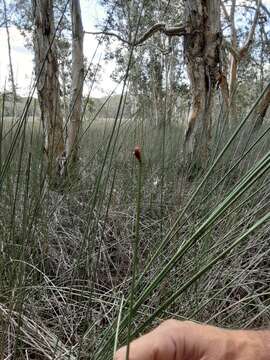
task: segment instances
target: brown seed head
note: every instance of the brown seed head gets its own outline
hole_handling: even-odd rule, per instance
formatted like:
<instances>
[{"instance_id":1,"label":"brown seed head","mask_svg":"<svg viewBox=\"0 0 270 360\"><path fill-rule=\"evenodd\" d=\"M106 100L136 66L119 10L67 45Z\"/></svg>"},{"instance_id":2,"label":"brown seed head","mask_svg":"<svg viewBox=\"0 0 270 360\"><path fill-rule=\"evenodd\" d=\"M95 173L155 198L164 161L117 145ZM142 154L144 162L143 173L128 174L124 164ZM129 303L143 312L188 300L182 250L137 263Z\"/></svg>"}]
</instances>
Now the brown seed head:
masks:
<instances>
[{"instance_id":1,"label":"brown seed head","mask_svg":"<svg viewBox=\"0 0 270 360\"><path fill-rule=\"evenodd\" d=\"M134 151L134 155L139 162L141 162L141 150L140 146L136 145L138 146L135 146Z\"/></svg>"}]
</instances>

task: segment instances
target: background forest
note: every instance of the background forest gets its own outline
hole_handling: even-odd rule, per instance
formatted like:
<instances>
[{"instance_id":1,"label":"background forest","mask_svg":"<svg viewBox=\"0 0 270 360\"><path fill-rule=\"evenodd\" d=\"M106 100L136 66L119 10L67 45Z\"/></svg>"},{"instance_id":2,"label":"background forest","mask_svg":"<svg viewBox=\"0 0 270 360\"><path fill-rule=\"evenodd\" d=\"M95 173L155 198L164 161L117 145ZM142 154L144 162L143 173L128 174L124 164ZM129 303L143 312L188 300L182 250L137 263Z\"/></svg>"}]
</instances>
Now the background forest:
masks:
<instances>
[{"instance_id":1,"label":"background forest","mask_svg":"<svg viewBox=\"0 0 270 360\"><path fill-rule=\"evenodd\" d=\"M0 0L1 27L5 29L9 52L9 75L0 99L0 359L112 359L115 349L167 318L187 319L228 327L256 328L270 325L270 198L269 185L270 155L269 118L270 88L270 1L252 0L99 0L105 15L92 32L83 29L80 0ZM14 70L10 30L14 26L25 36L25 45L33 52L35 76L27 97L19 93ZM112 77L118 86L108 97L96 98L90 93L93 85L98 82L104 65L84 56L84 40L87 36L97 40L97 48L104 46L103 58L116 64Z\"/></svg>"}]
</instances>

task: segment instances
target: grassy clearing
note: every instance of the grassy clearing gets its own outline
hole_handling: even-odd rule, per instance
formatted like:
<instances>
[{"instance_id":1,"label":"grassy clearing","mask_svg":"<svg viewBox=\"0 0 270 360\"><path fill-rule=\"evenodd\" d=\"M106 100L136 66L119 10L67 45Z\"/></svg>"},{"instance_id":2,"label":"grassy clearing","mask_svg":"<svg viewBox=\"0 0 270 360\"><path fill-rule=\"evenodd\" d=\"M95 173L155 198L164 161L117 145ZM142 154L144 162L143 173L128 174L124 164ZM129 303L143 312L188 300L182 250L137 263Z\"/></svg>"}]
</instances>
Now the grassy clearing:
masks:
<instances>
[{"instance_id":1,"label":"grassy clearing","mask_svg":"<svg viewBox=\"0 0 270 360\"><path fill-rule=\"evenodd\" d=\"M207 172L201 173L194 167L187 167L182 149L183 130L179 124L172 123L160 128L153 127L148 119L139 118L129 119L85 119L81 144L81 180L67 193L56 193L47 189L42 158L42 130L38 119L33 114L22 127L18 137L16 131L21 123L3 118L1 127L0 240L0 358L28 359L110 359L116 344L125 343L130 336L135 336L162 319L170 317L208 322L222 326L259 327L269 323L270 312L269 281L269 169L270 165L268 123L257 134L251 134L253 115L245 109L229 130L218 110L213 133L212 155ZM141 144L143 160L140 210L136 210L138 199L138 164L132 153L136 144ZM130 292L133 279L133 305L130 313ZM134 265L134 243L136 239L138 256ZM235 131L242 120L242 127ZM14 152L9 155L13 144Z\"/></svg>"}]
</instances>

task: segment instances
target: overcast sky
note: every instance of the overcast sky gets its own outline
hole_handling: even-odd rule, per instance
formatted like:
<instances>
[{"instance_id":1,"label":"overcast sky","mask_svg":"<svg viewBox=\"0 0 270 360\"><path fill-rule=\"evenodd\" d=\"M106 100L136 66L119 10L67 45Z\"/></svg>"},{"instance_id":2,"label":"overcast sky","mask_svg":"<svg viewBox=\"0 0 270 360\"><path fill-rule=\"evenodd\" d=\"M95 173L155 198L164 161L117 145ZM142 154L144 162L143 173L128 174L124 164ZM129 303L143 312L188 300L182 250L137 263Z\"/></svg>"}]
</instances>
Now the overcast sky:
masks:
<instances>
[{"instance_id":1,"label":"overcast sky","mask_svg":"<svg viewBox=\"0 0 270 360\"><path fill-rule=\"evenodd\" d=\"M24 45L25 41L20 32L15 28L11 26L10 31L12 50L12 58L15 78L18 88L19 95L27 95L33 74L33 53L29 50L25 49ZM104 16L104 13L102 7L98 5L96 0L81 0L81 5L84 29L87 31L95 31L95 24L101 21ZM116 85L111 79L110 76L115 67L113 61L107 62L101 60L102 70L99 75L100 77L100 82L93 89L91 95L95 97L100 97L106 95L114 89ZM1 50L0 63L0 88L3 89L8 75L8 53L6 33L5 28L0 28L0 35ZM84 40L84 52L86 57L91 61L97 45L97 42L94 36L86 34ZM101 47L94 59L94 63L98 62L101 54L104 53L104 48ZM270 0L264 0L263 4L270 6Z\"/></svg>"},{"instance_id":2,"label":"overcast sky","mask_svg":"<svg viewBox=\"0 0 270 360\"><path fill-rule=\"evenodd\" d=\"M18 30L14 27L9 28L12 50L11 48L14 73L15 80L18 88L18 93L27 97L33 74L33 53L24 47L25 40ZM81 0L83 24L85 31L95 31L95 24L101 21L104 16L104 12L101 6L99 6L95 0ZM93 97L100 97L105 95L112 91L116 86L118 85L111 80L110 76L114 68L114 63L111 61L109 62L101 61L102 69L99 75L100 79L99 84L96 84L91 93ZM1 57L0 58L0 88L3 89L8 76L8 65L9 67L7 40L6 31L5 27L0 28ZM84 38L84 54L90 61L92 58L97 46L97 42L95 36L86 34ZM104 54L104 48L101 46L94 59L94 63L98 62L101 54Z\"/></svg>"}]
</instances>

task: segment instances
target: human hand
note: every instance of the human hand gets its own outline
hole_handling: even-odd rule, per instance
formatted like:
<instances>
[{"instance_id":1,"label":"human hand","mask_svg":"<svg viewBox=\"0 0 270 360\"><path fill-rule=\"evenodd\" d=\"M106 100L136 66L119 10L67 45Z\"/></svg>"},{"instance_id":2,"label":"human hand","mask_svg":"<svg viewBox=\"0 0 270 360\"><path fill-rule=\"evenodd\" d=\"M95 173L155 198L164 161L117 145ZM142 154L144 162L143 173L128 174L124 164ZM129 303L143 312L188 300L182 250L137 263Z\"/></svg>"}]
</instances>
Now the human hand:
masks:
<instances>
[{"instance_id":1,"label":"human hand","mask_svg":"<svg viewBox=\"0 0 270 360\"><path fill-rule=\"evenodd\" d=\"M184 321L168 320L149 333L130 343L129 360L256 360L270 360L270 333L267 331L258 331L230 330L218 328L213 326L196 324L190 321ZM123 346L116 354L115 360L126 360L126 352L127 348Z\"/></svg>"}]
</instances>

